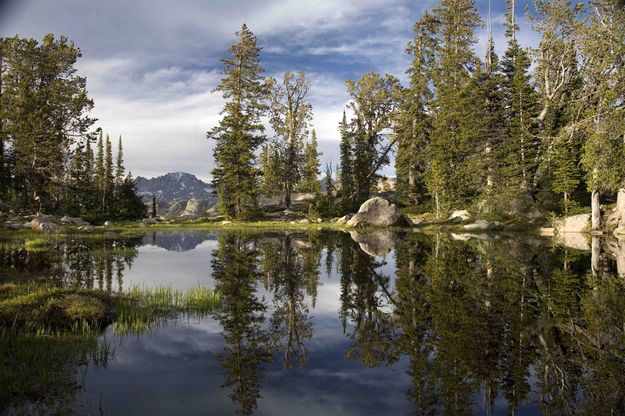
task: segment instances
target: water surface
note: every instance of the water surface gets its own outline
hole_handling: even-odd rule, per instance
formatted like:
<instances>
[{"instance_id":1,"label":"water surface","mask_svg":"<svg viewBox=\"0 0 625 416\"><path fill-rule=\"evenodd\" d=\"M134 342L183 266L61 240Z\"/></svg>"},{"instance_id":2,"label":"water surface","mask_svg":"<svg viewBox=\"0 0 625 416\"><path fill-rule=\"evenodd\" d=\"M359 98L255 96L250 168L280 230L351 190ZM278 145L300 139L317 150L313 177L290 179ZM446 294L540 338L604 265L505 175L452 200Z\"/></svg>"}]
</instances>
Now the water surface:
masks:
<instances>
[{"instance_id":1,"label":"water surface","mask_svg":"<svg viewBox=\"0 0 625 416\"><path fill-rule=\"evenodd\" d=\"M469 236L377 233L362 235L332 231L243 233L198 231L187 233L157 232L134 237L70 238L57 241L50 252L28 252L8 244L0 249L0 279L53 279L65 284L120 292L134 285L153 287L166 285L185 290L202 284L220 291L223 303L220 312L208 317L183 316L141 334L119 335L112 324L99 338L113 347L114 355L105 362L78 365L69 373L76 387L54 396L11 398L0 406L0 414L19 414L20 409L61 409L61 413L128 415L203 415L207 414L308 415L519 414L619 414L625 412L625 285L608 242L598 242L596 253L570 248L533 236Z\"/></svg>"}]
</instances>

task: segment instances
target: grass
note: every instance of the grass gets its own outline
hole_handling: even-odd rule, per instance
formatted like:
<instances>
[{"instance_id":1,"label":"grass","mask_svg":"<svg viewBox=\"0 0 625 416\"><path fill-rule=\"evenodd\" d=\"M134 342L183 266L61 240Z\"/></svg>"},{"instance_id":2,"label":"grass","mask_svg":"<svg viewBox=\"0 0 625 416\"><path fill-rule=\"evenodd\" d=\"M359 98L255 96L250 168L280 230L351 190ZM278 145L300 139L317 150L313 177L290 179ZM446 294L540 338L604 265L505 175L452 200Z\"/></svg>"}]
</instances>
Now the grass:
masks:
<instances>
[{"instance_id":1,"label":"grass","mask_svg":"<svg viewBox=\"0 0 625 416\"><path fill-rule=\"evenodd\" d=\"M46 239L40 238L35 238L33 239L27 239L24 243L24 247L26 251L45 251L50 249L53 245L51 241Z\"/></svg>"},{"instance_id":2,"label":"grass","mask_svg":"<svg viewBox=\"0 0 625 416\"><path fill-rule=\"evenodd\" d=\"M103 291L61 287L45 283L31 282L22 283L7 283L0 285L0 329L12 331L23 334L56 334L64 332L85 333L99 331L112 322L116 323L115 328L122 333L139 333L159 325L177 314L189 314L205 316L217 310L220 305L220 294L205 287L197 287L184 292L168 287L160 287L151 289L134 287L122 293L113 294Z\"/></svg>"}]
</instances>

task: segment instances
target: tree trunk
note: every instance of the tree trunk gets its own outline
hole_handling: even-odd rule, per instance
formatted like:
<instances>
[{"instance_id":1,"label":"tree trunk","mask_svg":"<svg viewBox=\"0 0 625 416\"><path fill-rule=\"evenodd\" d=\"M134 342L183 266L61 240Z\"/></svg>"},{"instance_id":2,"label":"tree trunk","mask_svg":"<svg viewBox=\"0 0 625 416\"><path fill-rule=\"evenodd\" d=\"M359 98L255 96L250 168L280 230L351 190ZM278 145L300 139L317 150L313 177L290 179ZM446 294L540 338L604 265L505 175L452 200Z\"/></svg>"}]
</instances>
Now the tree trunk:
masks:
<instances>
[{"instance_id":1,"label":"tree trunk","mask_svg":"<svg viewBox=\"0 0 625 416\"><path fill-rule=\"evenodd\" d=\"M281 203L284 207L289 208L290 208L292 203L291 198L291 185L289 181L285 181L284 183L283 190L283 194Z\"/></svg>"},{"instance_id":2,"label":"tree trunk","mask_svg":"<svg viewBox=\"0 0 625 416\"><path fill-rule=\"evenodd\" d=\"M600 199L600 194L598 190L593 190L591 198L592 214L592 230L597 231L601 230L601 222Z\"/></svg>"},{"instance_id":3,"label":"tree trunk","mask_svg":"<svg viewBox=\"0 0 625 416\"><path fill-rule=\"evenodd\" d=\"M617 227L625 227L625 188L623 188L618 190L617 201L616 206L614 212L615 217L617 220Z\"/></svg>"}]
</instances>

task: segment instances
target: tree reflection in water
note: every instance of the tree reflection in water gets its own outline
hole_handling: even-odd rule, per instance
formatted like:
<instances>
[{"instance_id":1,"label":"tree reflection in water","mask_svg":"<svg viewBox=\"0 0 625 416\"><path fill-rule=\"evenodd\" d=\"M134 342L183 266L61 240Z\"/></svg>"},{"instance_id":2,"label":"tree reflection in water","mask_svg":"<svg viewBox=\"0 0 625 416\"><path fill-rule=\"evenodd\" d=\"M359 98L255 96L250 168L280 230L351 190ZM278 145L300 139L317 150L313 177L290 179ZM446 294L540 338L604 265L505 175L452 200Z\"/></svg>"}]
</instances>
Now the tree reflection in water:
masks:
<instances>
[{"instance_id":1,"label":"tree reflection in water","mask_svg":"<svg viewBox=\"0 0 625 416\"><path fill-rule=\"evenodd\" d=\"M625 412L625 249L624 240L594 239L585 252L528 236L462 240L451 234L427 235L412 233L366 237L327 231L308 233L220 233L212 264L216 288L222 293L223 307L218 316L226 345L218 359L224 371L224 386L242 414L253 414L262 394L263 372L274 363L286 371L306 368L313 352L309 349L316 330L311 316L324 275L339 282L339 306L337 314L350 345L344 352L345 359L359 362L369 369L400 364L413 383L406 396L414 405L416 414L514 413L528 406L547 414L619 414ZM0 244L0 274L17 278L21 276L51 279L63 284L114 291L122 289L125 269L131 266L143 238L111 238L56 241L50 250L35 252ZM185 246L171 235L161 241L179 249ZM393 247L371 247L372 242L389 244ZM384 258L370 255L390 251ZM203 235L191 242L198 245Z\"/></svg>"}]
</instances>

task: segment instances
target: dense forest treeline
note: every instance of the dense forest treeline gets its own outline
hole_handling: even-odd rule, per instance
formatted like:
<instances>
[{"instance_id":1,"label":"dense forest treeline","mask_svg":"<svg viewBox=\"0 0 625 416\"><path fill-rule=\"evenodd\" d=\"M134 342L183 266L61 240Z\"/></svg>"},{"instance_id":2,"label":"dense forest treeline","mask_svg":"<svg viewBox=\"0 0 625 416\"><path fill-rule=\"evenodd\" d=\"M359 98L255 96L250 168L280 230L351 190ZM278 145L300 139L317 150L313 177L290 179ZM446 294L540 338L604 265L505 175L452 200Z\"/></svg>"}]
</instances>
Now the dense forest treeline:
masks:
<instances>
[{"instance_id":1,"label":"dense forest treeline","mask_svg":"<svg viewBox=\"0 0 625 416\"><path fill-rule=\"evenodd\" d=\"M533 210L568 213L591 200L593 213L593 229L601 228L600 197L620 199L625 207L625 109L625 11L618 1L604 0L574 3L567 0L535 0L526 17L542 38L535 49L520 47L515 0L508 0L505 24L507 44L502 58L495 54L490 17L487 23L489 36L484 58L475 54L476 31L483 23L473 0L443 0L414 24L414 37L405 50L413 59L407 71L409 86L402 86L397 76L368 72L356 81L345 81L351 99L340 126L340 163L334 176L330 166L324 181L330 195L321 198L326 215L352 212L377 189L380 169L391 162L391 154L395 152L396 198L404 206L433 210L438 218L453 209L471 208L484 215L516 216ZM288 208L292 191L308 181L301 178L305 170L309 176L319 167L317 151L304 151L312 110L306 99L309 87L304 74L286 73L282 82L264 78L257 43L253 33L244 24L224 61L224 76L218 89L227 101L220 124L207 134L216 141L214 183L223 213L243 219L255 215L258 191L279 196ZM261 119L267 115L276 134L268 145ZM301 190L319 192L308 185ZM255 155L262 145L259 160Z\"/></svg>"},{"instance_id":2,"label":"dense forest treeline","mask_svg":"<svg viewBox=\"0 0 625 416\"><path fill-rule=\"evenodd\" d=\"M55 38L48 34L40 44L35 39L22 39L18 37L0 39L0 199L14 207L48 213L80 216L97 221L115 218L141 218L146 215L146 207L137 195L130 172L126 175L123 160L122 142L120 136L115 163L113 159L112 145L108 135L104 139L100 128L94 130L95 119L88 115L94 104L87 94L86 79L76 74L75 63L81 56L80 50L65 37ZM95 156L92 146L97 142Z\"/></svg>"}]
</instances>

